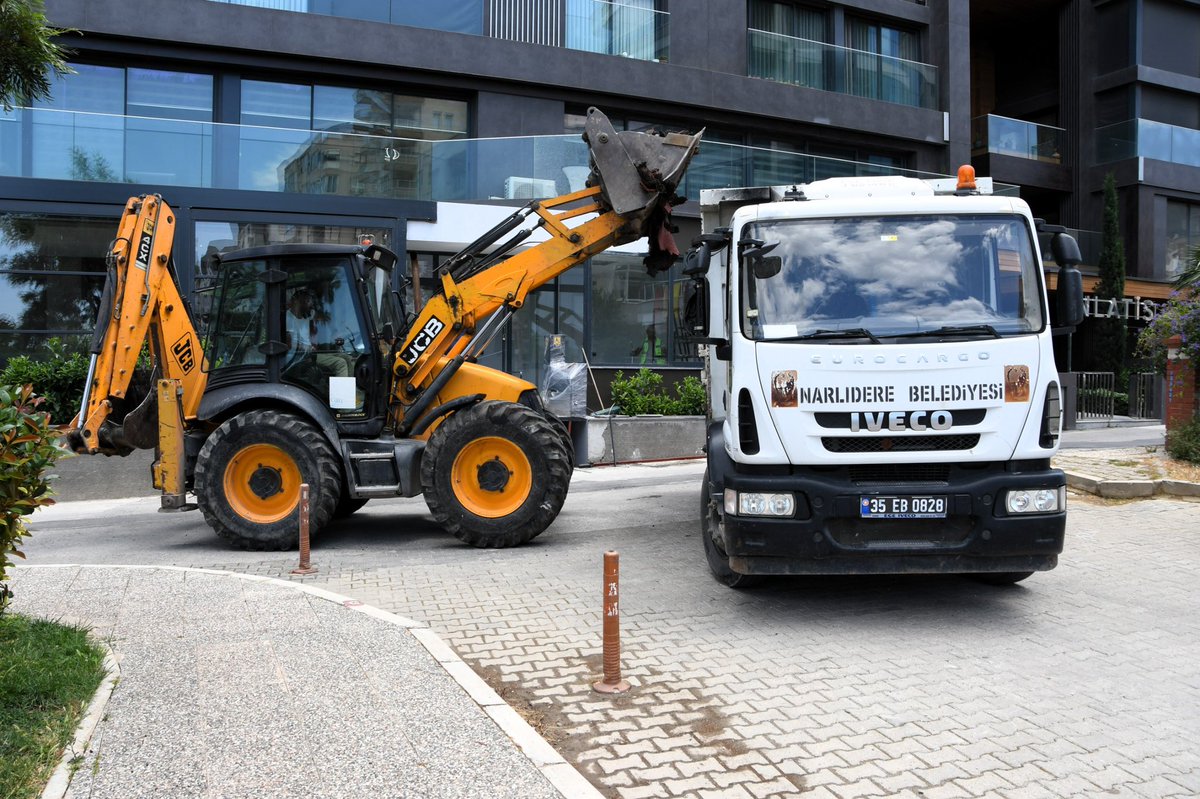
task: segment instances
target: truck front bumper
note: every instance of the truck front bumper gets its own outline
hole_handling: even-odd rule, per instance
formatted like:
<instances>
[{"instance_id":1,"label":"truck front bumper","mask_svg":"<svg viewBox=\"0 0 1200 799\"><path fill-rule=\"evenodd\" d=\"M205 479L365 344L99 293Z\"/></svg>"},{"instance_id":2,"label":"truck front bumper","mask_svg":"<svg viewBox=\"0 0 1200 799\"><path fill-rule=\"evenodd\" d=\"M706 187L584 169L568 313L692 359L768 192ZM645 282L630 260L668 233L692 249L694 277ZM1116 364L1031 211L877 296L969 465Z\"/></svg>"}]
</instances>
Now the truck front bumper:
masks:
<instances>
[{"instance_id":1,"label":"truck front bumper","mask_svg":"<svg viewBox=\"0 0 1200 799\"><path fill-rule=\"evenodd\" d=\"M1012 572L1052 570L1063 547L1066 511L1037 514L1012 514L1003 506L1007 492L1015 490L1059 489L1065 486L1065 475L1043 460L988 464L943 464L947 479L940 481L895 480L884 483L854 480L848 468L821 470L794 466L783 473L746 473L729 460L712 470L713 503L721 510L725 488L742 492L793 493L797 512L790 518L733 515L721 512L725 547L731 569L742 574L851 574ZM886 496L946 497L946 518L894 519L862 518L860 510L864 498Z\"/></svg>"}]
</instances>

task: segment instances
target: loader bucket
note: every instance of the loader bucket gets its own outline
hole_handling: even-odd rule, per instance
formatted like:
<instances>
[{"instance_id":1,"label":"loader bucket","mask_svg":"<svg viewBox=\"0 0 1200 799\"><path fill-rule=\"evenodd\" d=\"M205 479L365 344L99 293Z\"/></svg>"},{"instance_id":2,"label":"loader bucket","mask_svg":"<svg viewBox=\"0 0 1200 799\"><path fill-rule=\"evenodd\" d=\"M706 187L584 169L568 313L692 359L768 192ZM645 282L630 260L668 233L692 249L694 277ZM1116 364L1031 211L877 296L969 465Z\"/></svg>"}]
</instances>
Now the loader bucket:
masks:
<instances>
[{"instance_id":1,"label":"loader bucket","mask_svg":"<svg viewBox=\"0 0 1200 799\"><path fill-rule=\"evenodd\" d=\"M587 184L599 186L604 200L614 211L636 222L642 235L652 235L655 231L646 230L646 223L655 212L675 200L675 191L699 145L703 132L692 135L677 133L662 135L638 132L616 132L604 112L593 107L588 109L583 136L590 149L592 170Z\"/></svg>"}]
</instances>

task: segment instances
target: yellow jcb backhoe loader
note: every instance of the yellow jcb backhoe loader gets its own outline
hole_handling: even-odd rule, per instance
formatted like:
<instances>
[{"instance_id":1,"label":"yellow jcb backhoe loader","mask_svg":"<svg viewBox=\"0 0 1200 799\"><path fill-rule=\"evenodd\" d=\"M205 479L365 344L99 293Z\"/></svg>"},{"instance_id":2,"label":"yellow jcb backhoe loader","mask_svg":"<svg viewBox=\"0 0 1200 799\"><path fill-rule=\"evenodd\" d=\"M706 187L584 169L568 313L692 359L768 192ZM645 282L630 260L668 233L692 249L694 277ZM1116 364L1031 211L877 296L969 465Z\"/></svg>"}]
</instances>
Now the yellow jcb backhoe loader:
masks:
<instances>
[{"instance_id":1,"label":"yellow jcb backhoe loader","mask_svg":"<svg viewBox=\"0 0 1200 799\"><path fill-rule=\"evenodd\" d=\"M667 268L677 253L664 231L675 192L702 135L617 132L598 109L589 109L584 134L592 159L587 189L525 206L444 264L438 271L441 288L415 315L408 310L397 255L380 246L270 245L219 255L212 307L203 341L177 283L172 260L174 213L158 195L130 198L108 257L109 266L82 407L67 437L76 452L126 455L135 448L158 449L152 475L166 509L183 509L188 491L217 535L244 549L282 549L294 546L301 483L310 485L310 529L320 531L334 516L352 513L370 498L423 495L435 519L460 540L481 547L507 547L528 541L549 527L563 506L573 467L570 441L560 421L543 410L534 385L475 361L532 290L608 247L650 236L649 270ZM161 378L142 403L130 394L136 362L146 344ZM548 240L510 255L538 227L548 232Z\"/></svg>"}]
</instances>

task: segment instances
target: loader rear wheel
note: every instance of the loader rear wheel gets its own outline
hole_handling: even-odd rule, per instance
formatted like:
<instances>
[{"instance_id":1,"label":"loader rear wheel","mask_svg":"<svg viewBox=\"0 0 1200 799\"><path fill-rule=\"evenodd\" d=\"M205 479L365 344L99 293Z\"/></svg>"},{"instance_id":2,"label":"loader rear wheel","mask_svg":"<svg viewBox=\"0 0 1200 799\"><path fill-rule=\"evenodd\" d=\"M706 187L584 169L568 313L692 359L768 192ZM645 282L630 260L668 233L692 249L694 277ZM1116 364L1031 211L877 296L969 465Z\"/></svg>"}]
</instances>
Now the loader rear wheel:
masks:
<instances>
[{"instance_id":1,"label":"loader rear wheel","mask_svg":"<svg viewBox=\"0 0 1200 799\"><path fill-rule=\"evenodd\" d=\"M557 516L563 505L570 479L570 460L557 429L543 416L529 407L506 402L486 401L456 413L436 429L426 447L422 462L422 481L426 502L435 520L461 541L477 547L508 547L527 542L545 530Z\"/></svg>"},{"instance_id":2,"label":"loader rear wheel","mask_svg":"<svg viewBox=\"0 0 1200 799\"><path fill-rule=\"evenodd\" d=\"M233 416L210 434L198 454L194 483L199 507L214 532L237 548L255 550L283 550L298 546L298 509L301 483L309 483L310 530L314 536L329 522L340 499L341 471L333 448L317 428L297 416L272 410L257 410Z\"/></svg>"}]
</instances>

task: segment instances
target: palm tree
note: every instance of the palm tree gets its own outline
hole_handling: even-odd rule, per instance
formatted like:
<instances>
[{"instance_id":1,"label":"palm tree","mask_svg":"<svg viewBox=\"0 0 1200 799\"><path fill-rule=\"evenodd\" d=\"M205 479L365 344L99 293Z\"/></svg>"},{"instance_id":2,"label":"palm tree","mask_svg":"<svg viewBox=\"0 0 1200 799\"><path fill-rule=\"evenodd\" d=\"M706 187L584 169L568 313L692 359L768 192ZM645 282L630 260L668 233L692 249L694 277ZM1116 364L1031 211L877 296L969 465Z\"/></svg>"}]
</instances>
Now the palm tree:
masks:
<instances>
[{"instance_id":1,"label":"palm tree","mask_svg":"<svg viewBox=\"0 0 1200 799\"><path fill-rule=\"evenodd\" d=\"M1193 247L1188 258L1185 266L1177 275L1173 285L1177 289L1191 288L1200 290L1200 245Z\"/></svg>"}]
</instances>

